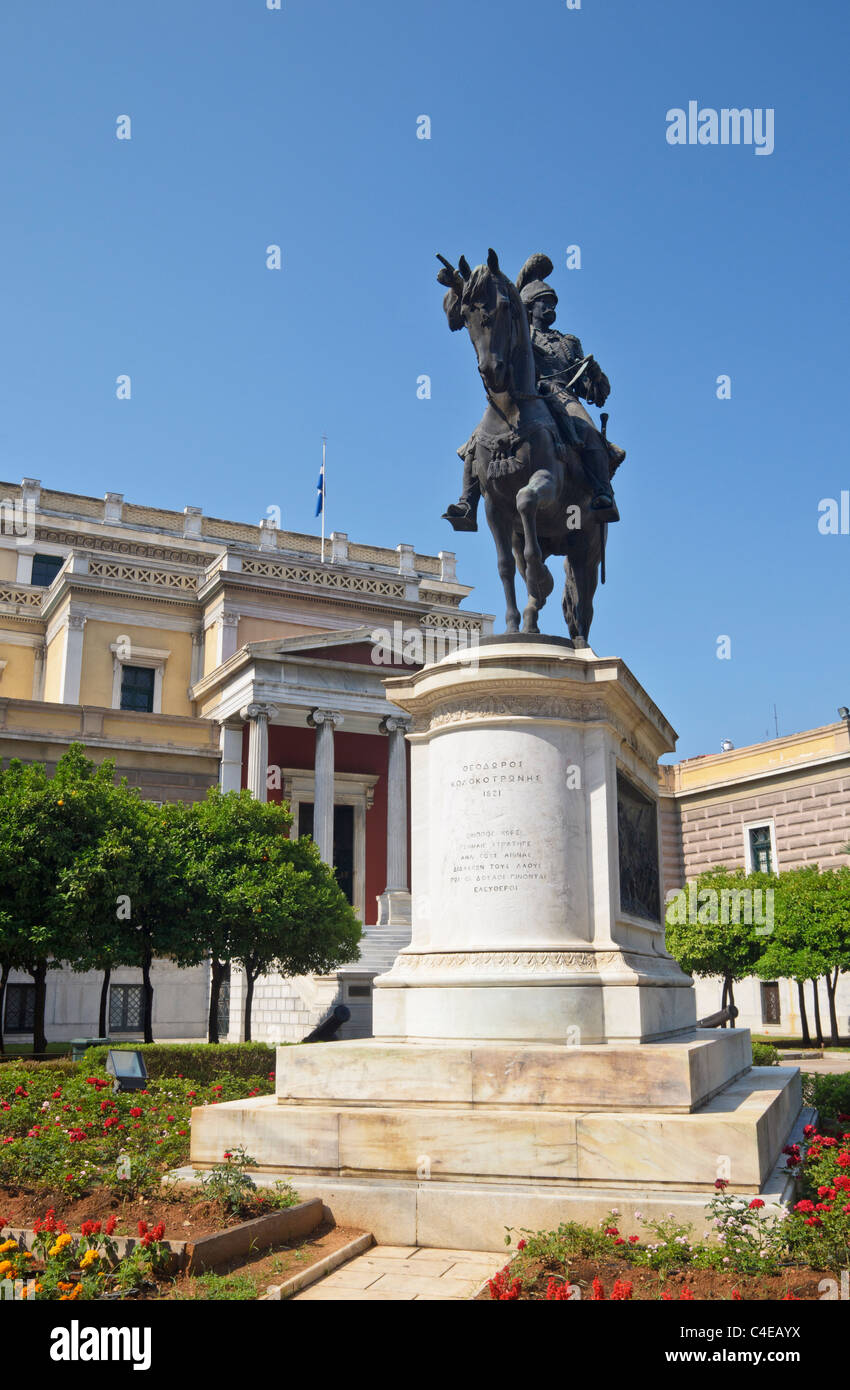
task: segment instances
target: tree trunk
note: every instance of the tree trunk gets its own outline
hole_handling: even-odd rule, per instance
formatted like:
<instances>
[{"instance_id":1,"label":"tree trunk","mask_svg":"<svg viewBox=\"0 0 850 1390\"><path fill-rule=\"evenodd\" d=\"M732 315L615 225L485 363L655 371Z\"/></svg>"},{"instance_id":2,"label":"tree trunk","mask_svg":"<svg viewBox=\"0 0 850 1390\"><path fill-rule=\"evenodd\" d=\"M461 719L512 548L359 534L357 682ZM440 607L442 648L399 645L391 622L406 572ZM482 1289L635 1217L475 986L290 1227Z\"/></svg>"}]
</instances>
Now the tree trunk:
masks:
<instances>
[{"instance_id":1,"label":"tree trunk","mask_svg":"<svg viewBox=\"0 0 850 1390\"><path fill-rule=\"evenodd\" d=\"M808 1045L811 1041L811 1034L808 1030L808 1014L806 1011L806 992L803 980L797 980L797 999L800 1005L800 1028L803 1035L803 1041Z\"/></svg>"},{"instance_id":2,"label":"tree trunk","mask_svg":"<svg viewBox=\"0 0 850 1390\"><path fill-rule=\"evenodd\" d=\"M727 1005L728 989L728 976L724 974L721 1002L721 1011L725 1009ZM721 1025L723 1028L727 1027L727 1022L725 1019Z\"/></svg>"},{"instance_id":3,"label":"tree trunk","mask_svg":"<svg viewBox=\"0 0 850 1390\"><path fill-rule=\"evenodd\" d=\"M798 979L796 982L797 987L801 1021L802 1040L803 1044L808 1045L811 1043L811 1039L805 1000L804 987L804 982Z\"/></svg>"},{"instance_id":4,"label":"tree trunk","mask_svg":"<svg viewBox=\"0 0 850 1390\"><path fill-rule=\"evenodd\" d=\"M0 1055L4 1055L5 1051L3 1036L3 1030L6 988L9 971L8 965L4 963L0 969Z\"/></svg>"},{"instance_id":5,"label":"tree trunk","mask_svg":"<svg viewBox=\"0 0 850 1390\"><path fill-rule=\"evenodd\" d=\"M823 1047L823 1036L819 997L818 988L818 979L816 978L811 981L813 990L814 1010L816 1034L816 1042L818 1047Z\"/></svg>"},{"instance_id":6,"label":"tree trunk","mask_svg":"<svg viewBox=\"0 0 850 1390\"><path fill-rule=\"evenodd\" d=\"M144 1043L149 1044L154 1042L152 1024L153 989L150 977L152 954L147 947L143 953L142 966L143 990L143 1017Z\"/></svg>"},{"instance_id":7,"label":"tree trunk","mask_svg":"<svg viewBox=\"0 0 850 1390\"><path fill-rule=\"evenodd\" d=\"M245 968L245 989L244 1012L244 1041L248 1042L252 1040L251 1029L251 1021L254 986L256 975L254 969L246 963Z\"/></svg>"},{"instance_id":8,"label":"tree trunk","mask_svg":"<svg viewBox=\"0 0 850 1390\"><path fill-rule=\"evenodd\" d=\"M728 1003L730 1008L734 1008L735 1006L733 987L734 982L731 974L728 978ZM729 1021L729 1026L734 1029L737 1026L734 1015Z\"/></svg>"},{"instance_id":9,"label":"tree trunk","mask_svg":"<svg viewBox=\"0 0 850 1390\"><path fill-rule=\"evenodd\" d=\"M208 1020L208 1043L218 1044L220 1040L218 1018L221 989L226 970L226 963L220 961L213 955L211 963L210 994Z\"/></svg>"},{"instance_id":10,"label":"tree trunk","mask_svg":"<svg viewBox=\"0 0 850 1390\"><path fill-rule=\"evenodd\" d=\"M107 1008L111 975L111 967L106 967L103 972L103 978L100 996L98 1026L98 1037L103 1038L107 1037Z\"/></svg>"},{"instance_id":11,"label":"tree trunk","mask_svg":"<svg viewBox=\"0 0 850 1390\"><path fill-rule=\"evenodd\" d=\"M827 972L824 977L826 982L829 1006L830 1030L830 1041L833 1046L840 1046L840 1040L836 1004L836 992L840 974L840 967L836 966L833 972Z\"/></svg>"},{"instance_id":12,"label":"tree trunk","mask_svg":"<svg viewBox=\"0 0 850 1390\"><path fill-rule=\"evenodd\" d=\"M46 985L47 967L47 961L38 961L29 971L35 983L35 993L33 1035L33 1055L46 1053L47 1045L45 1030Z\"/></svg>"}]
</instances>

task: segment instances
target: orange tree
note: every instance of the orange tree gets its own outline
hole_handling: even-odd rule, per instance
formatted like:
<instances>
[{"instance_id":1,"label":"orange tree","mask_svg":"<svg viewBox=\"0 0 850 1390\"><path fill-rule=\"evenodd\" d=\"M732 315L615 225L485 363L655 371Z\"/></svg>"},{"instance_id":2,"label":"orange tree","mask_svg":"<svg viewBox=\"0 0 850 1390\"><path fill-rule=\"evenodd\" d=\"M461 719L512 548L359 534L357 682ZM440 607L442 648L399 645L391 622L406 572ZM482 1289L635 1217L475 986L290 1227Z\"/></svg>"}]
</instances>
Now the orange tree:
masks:
<instances>
[{"instance_id":1,"label":"orange tree","mask_svg":"<svg viewBox=\"0 0 850 1390\"><path fill-rule=\"evenodd\" d=\"M189 896L187 923L197 954L212 961L208 1029L209 1041L218 1042L218 999L227 962L235 962L245 971L244 1030L246 1041L251 1039L251 1018L254 986L259 976L276 970L285 975L322 974L357 958L360 925L331 868L323 863L311 838L289 839L292 817L286 806L260 803L246 791L223 794L214 786L204 801L181 807L169 831Z\"/></svg>"},{"instance_id":2,"label":"orange tree","mask_svg":"<svg viewBox=\"0 0 850 1390\"><path fill-rule=\"evenodd\" d=\"M73 955L93 924L98 905L83 895L77 904L68 900L66 885L89 849L98 841L106 826L113 789L113 765L107 762L98 767L84 756L82 747L74 743L60 759L51 778L43 765L12 761L0 771L0 884L0 955L4 986L10 967L29 972L35 984L33 1051L39 1053L46 1049L44 1018L47 971Z\"/></svg>"}]
</instances>

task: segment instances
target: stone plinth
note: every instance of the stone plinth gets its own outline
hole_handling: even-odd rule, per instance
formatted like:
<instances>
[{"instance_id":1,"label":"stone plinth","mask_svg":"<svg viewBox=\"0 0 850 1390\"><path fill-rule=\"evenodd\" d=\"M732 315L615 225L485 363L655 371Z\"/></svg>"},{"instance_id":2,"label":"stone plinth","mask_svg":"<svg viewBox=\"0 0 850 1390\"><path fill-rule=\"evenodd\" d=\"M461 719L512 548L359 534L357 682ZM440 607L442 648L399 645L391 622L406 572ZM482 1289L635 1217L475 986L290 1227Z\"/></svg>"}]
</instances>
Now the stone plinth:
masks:
<instances>
[{"instance_id":1,"label":"stone plinth","mask_svg":"<svg viewBox=\"0 0 850 1390\"><path fill-rule=\"evenodd\" d=\"M500 638L410 675L385 682L392 700L412 717L412 939L389 973L375 980L373 1023L375 1037L406 1039L502 1039L590 1044L647 1041L692 1029L696 1020L692 983L665 951L658 848L657 761L675 746L675 732L623 664L553 639Z\"/></svg>"},{"instance_id":2,"label":"stone plinth","mask_svg":"<svg viewBox=\"0 0 850 1390\"><path fill-rule=\"evenodd\" d=\"M776 1163L801 1113L799 1071L752 1067L749 1032L696 1030L693 984L665 951L658 853L657 759L676 743L673 730L624 665L553 639L502 638L387 684L393 701L412 721L412 940L374 985L374 1039L278 1049L276 1095L193 1111L192 1163L207 1168L240 1144L256 1159L260 1173L290 1175L302 1195L322 1196L338 1221L368 1227L381 1242L490 1249L506 1226L538 1229L571 1219L595 1222L613 1206L632 1204L654 1218L670 1211L697 1224L720 1176L736 1191L781 1202L788 1186Z\"/></svg>"}]
</instances>

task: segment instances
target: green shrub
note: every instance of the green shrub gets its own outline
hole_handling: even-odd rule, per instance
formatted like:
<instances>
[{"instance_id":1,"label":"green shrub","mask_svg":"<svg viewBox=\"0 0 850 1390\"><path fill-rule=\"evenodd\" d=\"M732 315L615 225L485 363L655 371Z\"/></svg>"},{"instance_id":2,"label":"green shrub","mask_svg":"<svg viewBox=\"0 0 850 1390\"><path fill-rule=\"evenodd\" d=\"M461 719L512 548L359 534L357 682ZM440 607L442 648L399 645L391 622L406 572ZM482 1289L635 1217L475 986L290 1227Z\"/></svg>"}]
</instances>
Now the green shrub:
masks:
<instances>
[{"instance_id":1,"label":"green shrub","mask_svg":"<svg viewBox=\"0 0 850 1390\"><path fill-rule=\"evenodd\" d=\"M142 1053L149 1077L153 1079L164 1077L181 1077L200 1082L206 1082L223 1075L245 1078L267 1075L275 1070L275 1048L271 1045L253 1042L230 1044L177 1044L157 1043L145 1045L119 1044L117 1050L138 1050ZM108 1050L116 1050L100 1045L87 1049L79 1068L85 1071L104 1067Z\"/></svg>"},{"instance_id":2,"label":"green shrub","mask_svg":"<svg viewBox=\"0 0 850 1390\"><path fill-rule=\"evenodd\" d=\"M752 1046L753 1066L770 1066L779 1065L781 1058L780 1053L776 1047L770 1043L753 1041Z\"/></svg>"},{"instance_id":3,"label":"green shrub","mask_svg":"<svg viewBox=\"0 0 850 1390\"><path fill-rule=\"evenodd\" d=\"M14 1056L9 1056L0 1065L0 1079L2 1079L2 1066L14 1067L15 1071L44 1074L49 1073L69 1076L77 1073L78 1065L68 1058L60 1057L43 1060L35 1060L30 1058Z\"/></svg>"},{"instance_id":4,"label":"green shrub","mask_svg":"<svg viewBox=\"0 0 850 1390\"><path fill-rule=\"evenodd\" d=\"M804 1103L817 1109L821 1122L835 1122L840 1115L850 1115L850 1072L837 1074L817 1074L802 1072L802 1091Z\"/></svg>"}]
</instances>

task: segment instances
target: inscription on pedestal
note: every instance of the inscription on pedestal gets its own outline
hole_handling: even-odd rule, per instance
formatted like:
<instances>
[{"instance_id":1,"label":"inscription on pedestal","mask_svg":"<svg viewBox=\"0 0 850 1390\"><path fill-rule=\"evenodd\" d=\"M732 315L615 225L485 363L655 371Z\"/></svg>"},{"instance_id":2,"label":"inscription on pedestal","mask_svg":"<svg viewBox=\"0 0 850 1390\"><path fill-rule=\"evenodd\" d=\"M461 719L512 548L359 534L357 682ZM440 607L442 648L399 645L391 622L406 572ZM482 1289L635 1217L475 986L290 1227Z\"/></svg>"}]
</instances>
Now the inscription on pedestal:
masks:
<instances>
[{"instance_id":1,"label":"inscription on pedestal","mask_svg":"<svg viewBox=\"0 0 850 1390\"><path fill-rule=\"evenodd\" d=\"M541 881L545 876L545 867L535 849L532 839L520 826L499 823L497 828L470 828L460 833L447 866L450 886L470 888L473 894L519 894L528 882ZM462 763L458 775L448 777L451 793L484 803L494 802L493 811L500 809L498 803L517 788L540 786L541 774L525 770L522 758Z\"/></svg>"}]
</instances>

